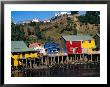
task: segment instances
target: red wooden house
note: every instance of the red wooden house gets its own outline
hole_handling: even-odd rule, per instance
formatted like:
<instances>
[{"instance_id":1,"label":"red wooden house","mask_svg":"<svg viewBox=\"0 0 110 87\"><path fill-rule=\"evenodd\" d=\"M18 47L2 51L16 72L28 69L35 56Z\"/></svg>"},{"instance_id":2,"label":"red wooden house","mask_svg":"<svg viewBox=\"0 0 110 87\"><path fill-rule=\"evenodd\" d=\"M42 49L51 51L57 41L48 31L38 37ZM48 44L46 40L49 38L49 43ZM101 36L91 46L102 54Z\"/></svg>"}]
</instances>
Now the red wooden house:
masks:
<instances>
[{"instance_id":1,"label":"red wooden house","mask_svg":"<svg viewBox=\"0 0 110 87\"><path fill-rule=\"evenodd\" d=\"M92 39L91 36L85 35L79 35L81 36L77 35L69 35L65 36L62 36L61 41L62 45L63 46L61 47L66 49L68 54L71 54L82 53L82 46L81 45L82 41L88 40Z\"/></svg>"},{"instance_id":2,"label":"red wooden house","mask_svg":"<svg viewBox=\"0 0 110 87\"><path fill-rule=\"evenodd\" d=\"M66 41L66 47L68 54L78 53L82 53L81 42L82 41Z\"/></svg>"}]
</instances>

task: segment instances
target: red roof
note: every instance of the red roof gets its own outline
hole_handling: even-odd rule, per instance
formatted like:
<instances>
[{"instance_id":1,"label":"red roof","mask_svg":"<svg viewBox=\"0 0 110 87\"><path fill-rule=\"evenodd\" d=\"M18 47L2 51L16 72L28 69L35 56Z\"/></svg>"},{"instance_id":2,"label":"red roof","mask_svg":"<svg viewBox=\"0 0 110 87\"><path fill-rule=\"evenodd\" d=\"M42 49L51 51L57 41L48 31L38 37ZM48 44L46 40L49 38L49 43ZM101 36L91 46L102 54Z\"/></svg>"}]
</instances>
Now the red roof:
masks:
<instances>
[{"instance_id":1,"label":"red roof","mask_svg":"<svg viewBox=\"0 0 110 87\"><path fill-rule=\"evenodd\" d=\"M29 48L32 48L37 47L41 45L41 43L36 42L36 43L31 44L30 43Z\"/></svg>"}]
</instances>

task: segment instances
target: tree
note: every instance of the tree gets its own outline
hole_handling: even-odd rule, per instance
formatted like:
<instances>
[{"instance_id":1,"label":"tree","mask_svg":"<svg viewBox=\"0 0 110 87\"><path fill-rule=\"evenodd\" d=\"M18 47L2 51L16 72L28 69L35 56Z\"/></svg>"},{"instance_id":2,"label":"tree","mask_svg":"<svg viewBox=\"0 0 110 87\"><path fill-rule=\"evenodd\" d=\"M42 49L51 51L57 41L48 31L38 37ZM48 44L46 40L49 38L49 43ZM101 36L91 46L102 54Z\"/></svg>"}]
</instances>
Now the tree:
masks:
<instances>
[{"instance_id":1,"label":"tree","mask_svg":"<svg viewBox=\"0 0 110 87\"><path fill-rule=\"evenodd\" d=\"M36 22L32 22L28 25L32 26L36 26Z\"/></svg>"},{"instance_id":2,"label":"tree","mask_svg":"<svg viewBox=\"0 0 110 87\"><path fill-rule=\"evenodd\" d=\"M87 11L85 15L83 16L79 16L78 19L79 17L80 22L85 23L96 24L100 24L100 15L99 17L100 13L99 11Z\"/></svg>"},{"instance_id":3,"label":"tree","mask_svg":"<svg viewBox=\"0 0 110 87\"><path fill-rule=\"evenodd\" d=\"M100 12L98 11L87 11L85 15L88 20L89 23L94 24L99 24L100 22L100 16L99 18Z\"/></svg>"},{"instance_id":4,"label":"tree","mask_svg":"<svg viewBox=\"0 0 110 87\"><path fill-rule=\"evenodd\" d=\"M24 40L24 32L21 25L17 24L11 23L11 40L14 41L20 41Z\"/></svg>"},{"instance_id":5,"label":"tree","mask_svg":"<svg viewBox=\"0 0 110 87\"><path fill-rule=\"evenodd\" d=\"M26 40L27 45L29 45L29 44L37 41L37 37L32 35L31 35L27 37Z\"/></svg>"},{"instance_id":6,"label":"tree","mask_svg":"<svg viewBox=\"0 0 110 87\"><path fill-rule=\"evenodd\" d=\"M49 36L46 41L49 42L51 42L55 40L53 38Z\"/></svg>"}]
</instances>

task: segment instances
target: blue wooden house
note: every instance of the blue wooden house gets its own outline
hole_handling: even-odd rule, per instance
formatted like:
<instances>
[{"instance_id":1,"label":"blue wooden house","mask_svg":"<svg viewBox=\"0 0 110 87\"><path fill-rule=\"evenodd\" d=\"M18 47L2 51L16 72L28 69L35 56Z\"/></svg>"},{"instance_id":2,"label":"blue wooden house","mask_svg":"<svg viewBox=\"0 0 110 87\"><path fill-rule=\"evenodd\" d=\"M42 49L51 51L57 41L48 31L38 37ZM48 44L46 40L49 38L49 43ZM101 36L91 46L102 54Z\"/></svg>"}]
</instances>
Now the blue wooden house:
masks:
<instances>
[{"instance_id":1,"label":"blue wooden house","mask_svg":"<svg viewBox=\"0 0 110 87\"><path fill-rule=\"evenodd\" d=\"M46 50L48 54L54 54L59 52L60 51L59 44L58 44L54 42L46 42L44 45L44 47Z\"/></svg>"}]
</instances>

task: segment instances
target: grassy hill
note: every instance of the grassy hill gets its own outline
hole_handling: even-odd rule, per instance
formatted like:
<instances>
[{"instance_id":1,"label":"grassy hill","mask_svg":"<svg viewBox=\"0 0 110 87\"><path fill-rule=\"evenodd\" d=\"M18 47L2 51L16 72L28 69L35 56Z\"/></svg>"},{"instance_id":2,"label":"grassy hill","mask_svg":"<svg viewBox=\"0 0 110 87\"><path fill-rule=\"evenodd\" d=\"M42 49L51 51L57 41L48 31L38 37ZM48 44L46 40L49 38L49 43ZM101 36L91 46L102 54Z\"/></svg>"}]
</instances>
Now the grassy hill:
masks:
<instances>
[{"instance_id":1,"label":"grassy hill","mask_svg":"<svg viewBox=\"0 0 110 87\"><path fill-rule=\"evenodd\" d=\"M62 15L58 17L56 17L51 19L51 22L47 23L39 22L40 23L30 22L32 23L21 25L23 24L16 24L16 25L12 23L12 27L11 29L12 33L11 34L12 38L11 39L12 41L21 40L25 41L28 46L30 44L28 43L36 42L36 41L44 43L48 41L54 41L60 44L60 38L62 35L79 34L85 34L93 36L97 33L100 32L100 24L96 24L84 23L79 20L79 16L77 15Z\"/></svg>"}]
</instances>

